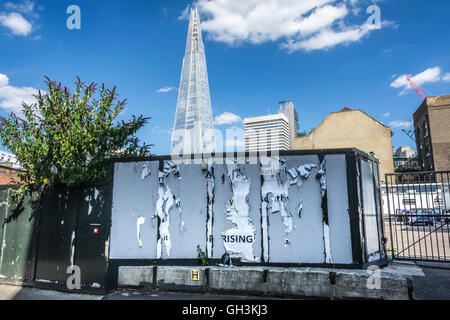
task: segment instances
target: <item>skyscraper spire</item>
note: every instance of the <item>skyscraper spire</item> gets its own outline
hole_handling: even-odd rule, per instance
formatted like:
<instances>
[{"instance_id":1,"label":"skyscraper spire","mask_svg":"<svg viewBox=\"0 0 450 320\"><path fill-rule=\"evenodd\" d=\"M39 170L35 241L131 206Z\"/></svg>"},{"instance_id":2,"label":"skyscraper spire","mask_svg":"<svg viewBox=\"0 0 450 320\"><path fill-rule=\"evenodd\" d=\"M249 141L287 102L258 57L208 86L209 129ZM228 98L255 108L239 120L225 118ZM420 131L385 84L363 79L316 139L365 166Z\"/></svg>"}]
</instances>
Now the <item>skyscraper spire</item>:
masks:
<instances>
[{"instance_id":1,"label":"skyscraper spire","mask_svg":"<svg viewBox=\"0 0 450 320\"><path fill-rule=\"evenodd\" d=\"M212 117L212 112L206 62L204 46L202 40L199 13L197 7L191 10L185 54L183 59L183 63L174 126L174 130L172 134L171 154L185 154L213 152L215 147L214 131Z\"/></svg>"}]
</instances>

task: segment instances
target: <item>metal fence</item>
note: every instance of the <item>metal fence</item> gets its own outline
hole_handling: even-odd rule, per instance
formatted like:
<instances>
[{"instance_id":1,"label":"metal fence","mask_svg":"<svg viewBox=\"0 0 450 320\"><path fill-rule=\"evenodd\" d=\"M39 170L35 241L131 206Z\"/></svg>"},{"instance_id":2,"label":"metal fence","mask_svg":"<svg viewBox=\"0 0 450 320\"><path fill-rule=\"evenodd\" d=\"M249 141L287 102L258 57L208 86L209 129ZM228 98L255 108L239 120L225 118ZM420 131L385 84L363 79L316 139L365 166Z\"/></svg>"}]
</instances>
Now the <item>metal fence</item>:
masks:
<instances>
[{"instance_id":1,"label":"metal fence","mask_svg":"<svg viewBox=\"0 0 450 320\"><path fill-rule=\"evenodd\" d=\"M386 185L382 187L382 200L385 218L388 252L391 258L399 260L433 261L450 262L450 232L449 228L450 216L450 195L449 191L450 171L444 172L423 172L390 174L386 174Z\"/></svg>"}]
</instances>

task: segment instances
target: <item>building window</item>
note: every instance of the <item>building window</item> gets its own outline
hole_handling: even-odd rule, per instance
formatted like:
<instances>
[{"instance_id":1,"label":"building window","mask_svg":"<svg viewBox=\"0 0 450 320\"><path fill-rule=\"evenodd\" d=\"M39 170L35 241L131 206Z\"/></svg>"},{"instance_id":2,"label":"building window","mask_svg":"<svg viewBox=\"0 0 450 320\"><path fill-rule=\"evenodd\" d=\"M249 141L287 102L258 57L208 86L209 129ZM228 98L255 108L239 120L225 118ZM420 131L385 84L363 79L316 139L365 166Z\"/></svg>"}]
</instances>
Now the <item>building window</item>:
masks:
<instances>
[{"instance_id":1,"label":"building window","mask_svg":"<svg viewBox=\"0 0 450 320\"><path fill-rule=\"evenodd\" d=\"M423 126L424 134L424 138L428 137L429 133L428 122L428 117L426 117L426 121L425 119Z\"/></svg>"}]
</instances>

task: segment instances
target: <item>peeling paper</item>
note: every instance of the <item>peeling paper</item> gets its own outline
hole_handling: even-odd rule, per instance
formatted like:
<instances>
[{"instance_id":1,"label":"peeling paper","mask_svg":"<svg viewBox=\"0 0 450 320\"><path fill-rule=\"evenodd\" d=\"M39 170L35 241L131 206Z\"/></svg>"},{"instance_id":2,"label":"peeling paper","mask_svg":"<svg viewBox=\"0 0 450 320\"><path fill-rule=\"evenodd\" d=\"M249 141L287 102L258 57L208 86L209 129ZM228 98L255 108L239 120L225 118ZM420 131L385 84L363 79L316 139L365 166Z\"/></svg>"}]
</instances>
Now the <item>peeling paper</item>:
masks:
<instances>
[{"instance_id":1,"label":"peeling paper","mask_svg":"<svg viewBox=\"0 0 450 320\"><path fill-rule=\"evenodd\" d=\"M212 159L208 159L208 170L206 174L207 196L207 226L206 224L207 230L207 251L206 253L208 257L213 257L213 236L212 234L213 230L212 221L213 215L214 193L214 186L215 188L214 181L215 178L214 173L214 169L212 166Z\"/></svg>"},{"instance_id":2,"label":"peeling paper","mask_svg":"<svg viewBox=\"0 0 450 320\"><path fill-rule=\"evenodd\" d=\"M181 202L179 198L178 197L175 201L175 206L178 208L180 216L182 215L182 213ZM180 229L179 229L181 233L183 230L183 229L185 222L182 220L181 219L180 225Z\"/></svg>"},{"instance_id":3,"label":"peeling paper","mask_svg":"<svg viewBox=\"0 0 450 320\"><path fill-rule=\"evenodd\" d=\"M179 175L179 168L172 162L165 159L164 164L163 171L159 171L158 177L159 175L158 197L156 203L156 216L160 218L159 233L159 238L157 242L157 257L159 260L162 256L162 244L164 243L167 255L170 256L171 247L172 247L169 228L170 216L170 210L175 204L180 214L181 212L180 202L166 183L166 179L170 174ZM182 222L180 230L184 226L184 222Z\"/></svg>"},{"instance_id":4,"label":"peeling paper","mask_svg":"<svg viewBox=\"0 0 450 320\"><path fill-rule=\"evenodd\" d=\"M289 170L286 169L286 162L284 159L270 158L265 159L270 159L267 164L272 168L269 170L263 170L263 172L267 172L270 174L263 174L263 178L262 195L263 199L266 204L266 209L269 214L278 213L282 216L286 234L293 232L293 216L287 209L286 204L289 199L289 191L290 185L296 184L299 186L303 183L303 179L307 179L310 175L311 169L318 166L314 164L305 164ZM300 203L299 214L302 208L302 203ZM278 161L278 168L275 166Z\"/></svg>"},{"instance_id":5,"label":"peeling paper","mask_svg":"<svg viewBox=\"0 0 450 320\"><path fill-rule=\"evenodd\" d=\"M70 262L71 270L73 271L74 260L75 250L75 246L74 242L75 238L75 231L72 231L71 239L71 243L70 248L71 246L70 253Z\"/></svg>"},{"instance_id":6,"label":"peeling paper","mask_svg":"<svg viewBox=\"0 0 450 320\"><path fill-rule=\"evenodd\" d=\"M293 229L293 223L292 214L287 211L286 206L286 202L288 201L288 197L290 182L288 182L287 172L286 170L285 161L275 158L269 158L269 168L263 171L269 173L262 176L264 180L261 191L264 205L265 203L265 210L267 214L280 213L283 219L283 223L285 227L285 231L288 235ZM297 177L296 170L292 170L296 179Z\"/></svg>"},{"instance_id":7,"label":"peeling paper","mask_svg":"<svg viewBox=\"0 0 450 320\"><path fill-rule=\"evenodd\" d=\"M159 187L158 194L158 199L156 204L157 214L160 219L160 229L159 227L160 235L160 239L158 239L158 243L159 242L163 241L165 246L167 255L170 256L171 244L170 234L169 229L169 223L170 221L169 216L169 212L171 208L175 203L173 194L170 188L169 189L168 185L166 191L164 191L163 187ZM158 252L158 258L162 258L161 257L162 252Z\"/></svg>"},{"instance_id":8,"label":"peeling paper","mask_svg":"<svg viewBox=\"0 0 450 320\"><path fill-rule=\"evenodd\" d=\"M327 188L326 179L326 160L323 160L320 165L320 169L318 172L318 176L320 176L321 192L321 196L324 197Z\"/></svg>"},{"instance_id":9,"label":"peeling paper","mask_svg":"<svg viewBox=\"0 0 450 320\"><path fill-rule=\"evenodd\" d=\"M137 220L137 239L139 247L142 247L143 245L142 241L140 237L140 229L141 225L145 223L145 217L139 216Z\"/></svg>"},{"instance_id":10,"label":"peeling paper","mask_svg":"<svg viewBox=\"0 0 450 320\"><path fill-rule=\"evenodd\" d=\"M330 264L333 263L331 252L330 235L329 228L328 224L324 223L323 222L324 234L325 253L325 262Z\"/></svg>"},{"instance_id":11,"label":"peeling paper","mask_svg":"<svg viewBox=\"0 0 450 320\"><path fill-rule=\"evenodd\" d=\"M150 163L149 162L145 162L143 165L141 175L141 179L143 180L151 174L150 165Z\"/></svg>"},{"instance_id":12,"label":"peeling paper","mask_svg":"<svg viewBox=\"0 0 450 320\"><path fill-rule=\"evenodd\" d=\"M307 180L310 175L312 168L314 168L318 166L316 165L311 163L309 164L305 164L288 170L288 172L291 178L290 179L290 184L293 185L297 184L298 186L302 186L303 180L301 179L303 179Z\"/></svg>"},{"instance_id":13,"label":"peeling paper","mask_svg":"<svg viewBox=\"0 0 450 320\"><path fill-rule=\"evenodd\" d=\"M282 217L286 235L287 236L294 230L293 217L292 213L287 210L287 203L289 200L289 190L292 185L301 186L304 180L309 178L312 169L318 166L313 163L303 164L288 170L286 166L286 160L274 157L261 157L261 174L263 177L263 183L261 188L262 202L262 224L263 230L267 230L268 222L268 216L275 213L279 213ZM265 261L269 261L268 248L268 236L266 233L263 237L263 248ZM303 200L300 199L297 209L297 213L301 219L303 205ZM286 248L290 244L290 240L286 236L284 245Z\"/></svg>"},{"instance_id":14,"label":"peeling paper","mask_svg":"<svg viewBox=\"0 0 450 320\"><path fill-rule=\"evenodd\" d=\"M253 248L256 237L256 230L249 216L249 212L248 195L250 190L251 180L242 172L240 167L235 163L227 164L228 176L231 182L233 196L226 205L226 210L227 220L236 226L223 232L222 233L222 239L226 250L231 258L240 258L244 262L259 262L259 258L254 257Z\"/></svg>"},{"instance_id":15,"label":"peeling paper","mask_svg":"<svg viewBox=\"0 0 450 320\"><path fill-rule=\"evenodd\" d=\"M90 215L92 211L92 207L90 202L94 200L94 201L97 200L99 194L99 190L96 188L94 188L94 195L93 199L91 195L89 195L85 197L85 201L87 201L89 206L88 209L88 216Z\"/></svg>"},{"instance_id":16,"label":"peeling paper","mask_svg":"<svg viewBox=\"0 0 450 320\"><path fill-rule=\"evenodd\" d=\"M301 198L300 201L297 211L299 218L301 218L303 207L303 201Z\"/></svg>"},{"instance_id":17,"label":"peeling paper","mask_svg":"<svg viewBox=\"0 0 450 320\"><path fill-rule=\"evenodd\" d=\"M325 199L327 187L326 176L326 161L327 160L323 159L320 164L320 168L317 174L317 178L319 179L321 188L322 205L323 215L323 229L324 249L325 263L329 263L329 264L333 263L331 252L330 234L328 216L328 212L325 212L325 208L324 206L327 199Z\"/></svg>"}]
</instances>

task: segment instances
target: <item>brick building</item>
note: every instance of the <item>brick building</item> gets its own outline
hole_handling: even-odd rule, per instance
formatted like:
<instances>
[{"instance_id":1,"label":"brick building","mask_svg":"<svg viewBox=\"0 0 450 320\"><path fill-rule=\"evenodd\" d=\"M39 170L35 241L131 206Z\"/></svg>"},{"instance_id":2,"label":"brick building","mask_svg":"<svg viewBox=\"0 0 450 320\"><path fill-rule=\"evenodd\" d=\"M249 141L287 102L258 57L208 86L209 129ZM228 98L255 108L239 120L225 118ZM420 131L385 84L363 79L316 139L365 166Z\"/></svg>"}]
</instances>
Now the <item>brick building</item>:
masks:
<instances>
[{"instance_id":1,"label":"brick building","mask_svg":"<svg viewBox=\"0 0 450 320\"><path fill-rule=\"evenodd\" d=\"M14 183L19 181L19 179L17 175L18 171L18 169L13 168L9 166L6 164L0 164L0 185L9 185L14 184Z\"/></svg>"},{"instance_id":2,"label":"brick building","mask_svg":"<svg viewBox=\"0 0 450 320\"><path fill-rule=\"evenodd\" d=\"M414 114L414 124L419 164L422 171L450 171L450 95L442 95L444 96L427 97Z\"/></svg>"}]
</instances>

